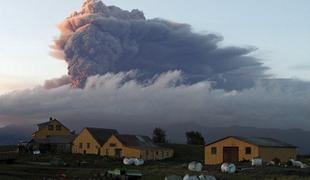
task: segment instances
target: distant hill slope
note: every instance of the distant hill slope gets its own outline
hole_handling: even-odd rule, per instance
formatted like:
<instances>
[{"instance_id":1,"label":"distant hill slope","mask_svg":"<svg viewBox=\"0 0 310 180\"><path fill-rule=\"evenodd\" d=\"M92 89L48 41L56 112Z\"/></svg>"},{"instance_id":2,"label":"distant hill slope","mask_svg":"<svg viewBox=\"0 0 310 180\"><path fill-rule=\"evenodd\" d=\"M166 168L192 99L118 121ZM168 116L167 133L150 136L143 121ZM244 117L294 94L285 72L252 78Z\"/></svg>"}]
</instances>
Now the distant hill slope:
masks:
<instances>
[{"instance_id":1,"label":"distant hill slope","mask_svg":"<svg viewBox=\"0 0 310 180\"><path fill-rule=\"evenodd\" d=\"M16 144L21 140L30 140L32 132L33 132L33 128L28 126L24 127L25 126L20 126L12 125L14 126L9 126L2 128L0 128L0 145L9 145Z\"/></svg>"},{"instance_id":2,"label":"distant hill slope","mask_svg":"<svg viewBox=\"0 0 310 180\"><path fill-rule=\"evenodd\" d=\"M200 131L205 138L206 142L209 143L218 139L223 138L227 136L240 136L261 137L269 137L281 140L299 147L298 151L302 154L310 154L310 145L308 137L310 137L310 131L306 131L301 129L273 129L249 127L241 127L237 126L231 127L204 127L199 125L191 124L181 124L177 125L174 125L167 128L167 132L169 137L174 137L173 140L177 142L185 142L185 132L189 130L195 130Z\"/></svg>"},{"instance_id":3,"label":"distant hill slope","mask_svg":"<svg viewBox=\"0 0 310 180\"><path fill-rule=\"evenodd\" d=\"M120 133L127 133L136 134L151 135L154 127L160 127L166 130L168 140L173 143L185 143L185 132L189 131L194 130L201 132L205 139L207 143L208 143L227 136L248 136L265 137L269 137L281 140L299 147L298 151L302 154L310 154L310 142L309 144L310 131L306 131L301 129L269 129L265 128L245 127L233 126L235 127L208 127L202 126L198 124L188 123L184 123L164 125L136 124L132 123L128 124L120 123L122 124L112 123L113 122L104 124L97 126L108 128L114 128L118 129ZM29 140L33 131L35 130L35 126L7 126L9 127L0 128L0 145L7 144L15 144L19 142L19 140ZM73 127L78 130L84 127L82 126L80 127Z\"/></svg>"}]
</instances>

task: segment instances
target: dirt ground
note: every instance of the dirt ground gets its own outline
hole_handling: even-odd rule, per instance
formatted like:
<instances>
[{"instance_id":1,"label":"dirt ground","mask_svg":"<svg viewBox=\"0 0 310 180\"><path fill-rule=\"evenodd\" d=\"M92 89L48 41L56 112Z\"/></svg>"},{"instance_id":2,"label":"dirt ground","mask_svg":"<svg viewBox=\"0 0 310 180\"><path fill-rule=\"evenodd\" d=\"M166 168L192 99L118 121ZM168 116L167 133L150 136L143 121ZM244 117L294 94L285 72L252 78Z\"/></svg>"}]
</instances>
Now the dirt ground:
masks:
<instances>
[{"instance_id":1,"label":"dirt ground","mask_svg":"<svg viewBox=\"0 0 310 180\"><path fill-rule=\"evenodd\" d=\"M17 163L11 164L0 164L0 180L55 180L53 179L94 180L106 179L103 175L108 170L112 170L123 166L121 161L114 160L96 156L64 154L60 155L50 154L35 156L26 154L19 157ZM293 180L298 179L305 180L310 179L310 168L306 169L299 169L291 167L274 167L264 166L257 168L245 170L241 171L241 168L246 168L251 167L249 163L244 163L237 165L239 170L234 174L225 174L220 171L220 166L205 166L203 173L192 173L187 170L187 164L193 160L202 161L203 157L203 147L199 146L175 145L169 145L175 149L175 158L163 161L149 161L143 166L138 167L134 166L127 167L127 169L140 170L143 174L143 180L163 180L166 175L178 175L183 176L187 174L198 175L202 174L215 176L218 180L244 180L262 179L271 180L278 180L282 179L287 180ZM52 165L49 163L56 160L67 163L65 165L61 163ZM303 162L310 164L310 157L302 157Z\"/></svg>"}]
</instances>

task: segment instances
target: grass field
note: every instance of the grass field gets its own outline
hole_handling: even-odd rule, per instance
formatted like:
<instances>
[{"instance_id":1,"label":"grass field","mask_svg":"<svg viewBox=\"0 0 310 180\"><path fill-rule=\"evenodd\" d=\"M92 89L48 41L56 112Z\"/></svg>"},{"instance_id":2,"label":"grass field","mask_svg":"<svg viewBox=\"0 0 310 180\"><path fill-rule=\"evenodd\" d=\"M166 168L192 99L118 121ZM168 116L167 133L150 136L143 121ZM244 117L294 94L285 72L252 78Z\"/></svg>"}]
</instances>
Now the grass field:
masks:
<instances>
[{"instance_id":1,"label":"grass field","mask_svg":"<svg viewBox=\"0 0 310 180\"><path fill-rule=\"evenodd\" d=\"M94 156L74 155L56 155L48 154L50 155L37 156L39 157L26 155L20 157L18 163L9 165L4 164L0 164L0 180L22 180L59 179L61 174L65 174L70 179L95 179L105 179L99 175L109 170L123 166L121 161L108 160L101 157ZM175 149L175 157L169 160L153 162L149 161L143 166L139 167L131 166L127 169L140 169L144 174L143 179L148 180L163 180L166 175L179 175L183 176L186 174L194 174L187 170L187 163L194 160L199 161L203 160L203 146L173 145L164 145L166 146ZM209 175L213 175L218 179L228 180L241 179L268 179L272 180L277 179L291 180L296 179L310 179L310 169L281 168L279 167L262 167L246 171L238 172L232 175L229 175L221 173L218 166L207 166L202 174ZM47 163L55 159L56 157L63 160L68 164L65 167L53 166L48 165ZM309 157L305 157L304 160L310 162ZM79 162L84 162L82 167ZM247 164L243 164L242 166L247 166Z\"/></svg>"}]
</instances>

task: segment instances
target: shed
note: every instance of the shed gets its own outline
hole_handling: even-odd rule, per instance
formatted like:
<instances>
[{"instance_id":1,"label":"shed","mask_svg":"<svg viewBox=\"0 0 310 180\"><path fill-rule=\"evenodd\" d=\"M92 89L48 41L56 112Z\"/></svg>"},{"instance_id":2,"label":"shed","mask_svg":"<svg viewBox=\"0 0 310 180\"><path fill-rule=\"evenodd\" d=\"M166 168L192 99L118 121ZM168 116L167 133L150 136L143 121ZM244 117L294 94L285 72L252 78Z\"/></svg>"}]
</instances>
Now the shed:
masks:
<instances>
[{"instance_id":1,"label":"shed","mask_svg":"<svg viewBox=\"0 0 310 180\"><path fill-rule=\"evenodd\" d=\"M108 156L120 158L127 157L131 157L140 158L146 160L161 160L165 159L170 158L173 156L174 152L172 149L160 147L153 143L153 142L148 136L132 135L122 135L116 134L111 136L103 146L104 152L105 155Z\"/></svg>"},{"instance_id":2,"label":"shed","mask_svg":"<svg viewBox=\"0 0 310 180\"><path fill-rule=\"evenodd\" d=\"M297 147L295 146L276 139L263 137L248 137L231 136L224 138L211 143L205 145L205 164L209 165L220 164L224 162L237 162L245 160L250 160L253 158L262 158L264 162L268 162L277 158L282 162L287 162L290 158L296 159L297 153Z\"/></svg>"}]
</instances>

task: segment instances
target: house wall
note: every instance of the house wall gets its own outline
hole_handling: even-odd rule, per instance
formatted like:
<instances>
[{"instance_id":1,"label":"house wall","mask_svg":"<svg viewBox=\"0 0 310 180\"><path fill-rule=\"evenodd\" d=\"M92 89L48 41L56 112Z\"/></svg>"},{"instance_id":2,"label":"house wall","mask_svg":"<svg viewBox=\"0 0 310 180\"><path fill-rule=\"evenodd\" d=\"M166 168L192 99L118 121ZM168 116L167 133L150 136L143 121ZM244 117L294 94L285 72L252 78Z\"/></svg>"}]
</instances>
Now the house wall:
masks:
<instances>
[{"instance_id":1,"label":"house wall","mask_svg":"<svg viewBox=\"0 0 310 180\"><path fill-rule=\"evenodd\" d=\"M141 150L127 147L122 144L115 136L111 136L103 146L101 149L102 149L102 155L107 156L114 157L116 156L115 151L117 149L121 149L122 151L121 157L131 157L140 158L141 156Z\"/></svg>"},{"instance_id":2,"label":"house wall","mask_svg":"<svg viewBox=\"0 0 310 180\"><path fill-rule=\"evenodd\" d=\"M77 136L73 142L72 152L76 154L98 154L99 152L100 151L100 155L102 153L100 150L100 145L97 142L89 132L87 129L83 129L79 135ZM90 147L87 147L87 145L89 142ZM82 143L82 147L80 147L80 143Z\"/></svg>"},{"instance_id":3,"label":"house wall","mask_svg":"<svg viewBox=\"0 0 310 180\"><path fill-rule=\"evenodd\" d=\"M54 126L53 130L49 130L48 127L49 126L46 126L43 128L39 130L33 134L33 138L39 138L37 139L46 138L48 136L64 136L71 135L70 131L66 128L60 123L57 121L53 120L52 122L51 120L49 125L53 125ZM61 125L61 130L56 130L56 125Z\"/></svg>"},{"instance_id":4,"label":"house wall","mask_svg":"<svg viewBox=\"0 0 310 180\"><path fill-rule=\"evenodd\" d=\"M296 148L283 148L265 147L259 147L259 155L263 160L265 162L269 162L276 158L280 159L281 162L286 162L290 159L296 159L297 153L297 152Z\"/></svg>"},{"instance_id":5,"label":"house wall","mask_svg":"<svg viewBox=\"0 0 310 180\"><path fill-rule=\"evenodd\" d=\"M160 160L172 157L173 155L173 150L167 149L157 148L151 149L147 149L136 147L127 147L120 142L115 136L111 136L102 148L103 155L108 156L115 156L115 150L117 149L121 149L122 151L121 157L131 157L140 158L146 160Z\"/></svg>"},{"instance_id":6,"label":"house wall","mask_svg":"<svg viewBox=\"0 0 310 180\"><path fill-rule=\"evenodd\" d=\"M251 160L251 159L259 156L259 151L257 146L244 142L232 137L228 138L210 145L206 146L205 147L205 164L210 165L220 164L223 163L223 148L226 147L238 147L239 149L239 161L246 160ZM245 150L246 148L247 147L251 147L251 154L246 154ZM212 154L211 151L212 147L216 147L216 154Z\"/></svg>"}]
</instances>

